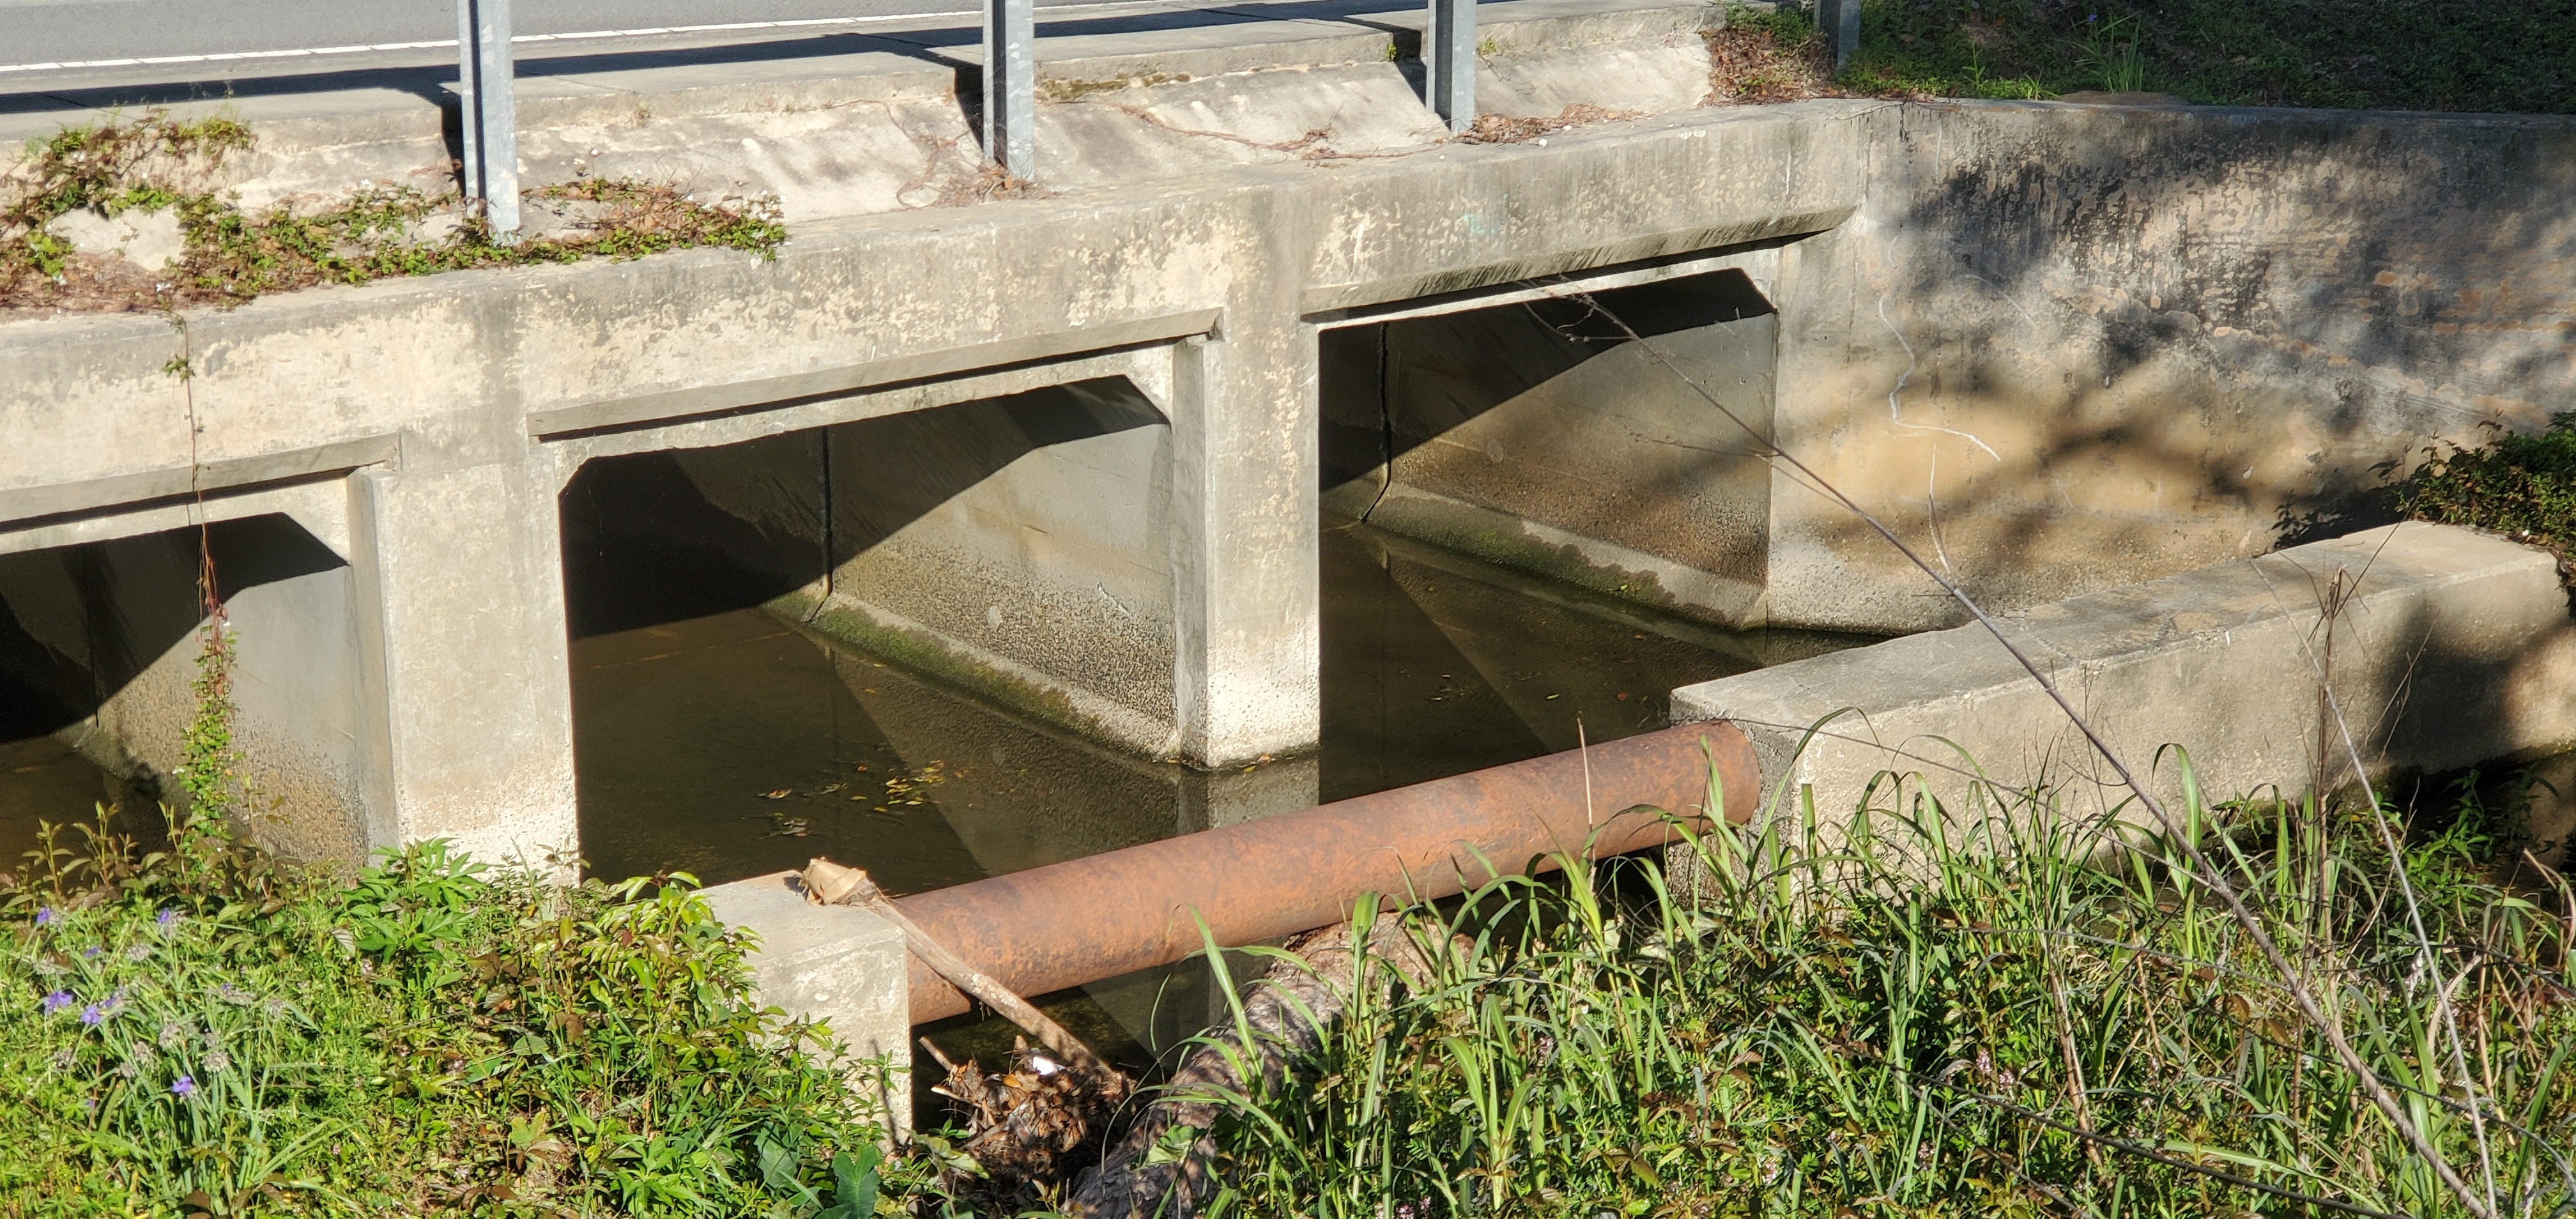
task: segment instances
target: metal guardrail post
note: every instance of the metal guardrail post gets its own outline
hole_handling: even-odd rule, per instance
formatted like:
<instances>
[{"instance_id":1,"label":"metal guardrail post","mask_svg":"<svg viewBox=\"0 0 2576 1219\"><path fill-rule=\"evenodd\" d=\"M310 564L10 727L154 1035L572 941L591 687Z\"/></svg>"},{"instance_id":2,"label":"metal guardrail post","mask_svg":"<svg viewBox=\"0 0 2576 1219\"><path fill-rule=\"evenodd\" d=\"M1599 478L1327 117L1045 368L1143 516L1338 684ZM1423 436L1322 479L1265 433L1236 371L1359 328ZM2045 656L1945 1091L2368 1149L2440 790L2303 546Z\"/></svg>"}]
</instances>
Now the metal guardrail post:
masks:
<instances>
[{"instance_id":1,"label":"metal guardrail post","mask_svg":"<svg viewBox=\"0 0 2576 1219\"><path fill-rule=\"evenodd\" d=\"M986 157L1014 175L1026 179L1035 179L1034 84L1034 0L985 0L983 34L984 75L983 132Z\"/></svg>"},{"instance_id":2,"label":"metal guardrail post","mask_svg":"<svg viewBox=\"0 0 2576 1219\"><path fill-rule=\"evenodd\" d=\"M496 238L516 233L520 226L520 199L515 138L514 65L511 44L510 0L457 0L464 163L463 193L468 200L481 200L488 229Z\"/></svg>"},{"instance_id":3,"label":"metal guardrail post","mask_svg":"<svg viewBox=\"0 0 2576 1219\"><path fill-rule=\"evenodd\" d=\"M1832 64L1838 70L1843 67L1859 45L1860 37L1861 0L1815 0L1817 25L1825 37L1832 54Z\"/></svg>"},{"instance_id":4,"label":"metal guardrail post","mask_svg":"<svg viewBox=\"0 0 2576 1219\"><path fill-rule=\"evenodd\" d=\"M1429 12L1423 47L1426 104L1445 121L1452 132L1465 132L1476 117L1474 90L1478 38L1476 0L1429 0Z\"/></svg>"}]
</instances>

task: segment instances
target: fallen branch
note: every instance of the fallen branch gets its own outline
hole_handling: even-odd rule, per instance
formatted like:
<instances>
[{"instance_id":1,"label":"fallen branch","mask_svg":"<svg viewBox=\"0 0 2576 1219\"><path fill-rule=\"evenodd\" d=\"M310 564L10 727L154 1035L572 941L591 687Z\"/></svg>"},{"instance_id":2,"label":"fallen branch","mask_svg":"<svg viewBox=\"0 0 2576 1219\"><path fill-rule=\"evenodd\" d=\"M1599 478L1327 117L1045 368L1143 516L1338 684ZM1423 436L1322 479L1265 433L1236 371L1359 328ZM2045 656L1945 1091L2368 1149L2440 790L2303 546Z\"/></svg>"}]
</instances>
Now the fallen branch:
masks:
<instances>
[{"instance_id":1,"label":"fallen branch","mask_svg":"<svg viewBox=\"0 0 2576 1219\"><path fill-rule=\"evenodd\" d=\"M824 905L847 904L866 908L902 930L912 953L952 984L1012 1022L1061 1058L1065 1065L1113 1096L1123 1096L1130 1084L1126 1077L1101 1059L1057 1023L997 981L931 938L896 906L864 871L815 857L801 875L808 899Z\"/></svg>"}]
</instances>

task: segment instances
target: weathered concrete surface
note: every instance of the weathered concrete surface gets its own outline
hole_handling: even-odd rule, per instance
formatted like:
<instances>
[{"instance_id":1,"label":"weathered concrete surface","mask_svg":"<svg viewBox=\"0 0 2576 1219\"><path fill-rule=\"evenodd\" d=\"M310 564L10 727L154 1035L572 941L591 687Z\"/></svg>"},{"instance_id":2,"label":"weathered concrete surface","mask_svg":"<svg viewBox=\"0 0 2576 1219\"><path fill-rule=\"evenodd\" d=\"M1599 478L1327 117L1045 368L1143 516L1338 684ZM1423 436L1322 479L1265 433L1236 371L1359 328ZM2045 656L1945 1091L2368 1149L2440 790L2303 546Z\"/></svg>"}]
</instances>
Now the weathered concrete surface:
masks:
<instances>
[{"instance_id":1,"label":"weathered concrete surface","mask_svg":"<svg viewBox=\"0 0 2576 1219\"><path fill-rule=\"evenodd\" d=\"M719 921L754 932L760 943L750 959L759 1004L783 1009L792 1018L822 1023L847 1052L842 1063L863 1091L877 1096L890 1134L899 1136L911 1130L911 1042L908 993L909 954L903 932L877 915L858 907L813 905L795 885L796 872L782 872L704 889L702 895Z\"/></svg>"},{"instance_id":2,"label":"weathered concrete surface","mask_svg":"<svg viewBox=\"0 0 2576 1219\"><path fill-rule=\"evenodd\" d=\"M903 20L764 56L711 50L623 56L594 54L523 57L516 87L522 181L531 187L603 176L669 183L702 197L773 195L793 222L954 205L989 192L972 108L981 48L950 16ZM1241 165L1412 152L1445 142L1448 131L1418 100L1421 10L1343 3L1302 7L1293 17L1252 10L1197 15L1214 23L1172 21L1169 14L1126 14L1040 27L1039 177L1051 187L1075 189L1183 177ZM1698 31L1724 23L1719 7L1658 0L1504 0L1483 6L1479 85L1485 112L1553 117L1574 104L1629 116L1699 106L1709 95L1709 58ZM249 208L296 204L370 184L453 192L452 89L438 73L390 72L378 83L320 93L176 102L174 117L226 114L255 124L261 143L193 184L232 191ZM106 121L135 107L102 106L0 115L0 142L42 137L67 124Z\"/></svg>"},{"instance_id":3,"label":"weathered concrete surface","mask_svg":"<svg viewBox=\"0 0 2576 1219\"><path fill-rule=\"evenodd\" d=\"M1387 156L1273 160L1019 200L802 223L774 262L707 250L621 263L479 272L297 294L189 318L184 336L149 317L38 318L0 326L0 551L140 530L197 486L230 500L310 483L344 494L365 702L387 709L365 820L373 843L445 833L496 856L569 844L573 825L557 492L589 457L712 445L1124 376L1162 419L1047 456L920 519L920 568L964 556L1053 628L1094 613L1112 673L1086 730L1132 747L1161 731L1173 754L1215 765L1298 751L1317 739L1316 532L1321 519L1318 331L1620 285L1677 259L1769 257L1778 332L1771 427L1997 607L2021 606L2255 553L2351 507L2369 468L2490 422L2526 427L2576 390L2576 121L1978 103L1926 107L1835 101L1770 108L1696 109L1554 133L1545 144L1439 145ZM1468 474L1508 419L1432 438L1423 478L1602 575L1655 570L1658 600L1691 571L1737 598L1718 618L1886 631L1948 625L1954 613L1854 524L1775 470L1753 559L1749 523L1701 511L1620 533L1644 460L1526 471L1547 494L1508 495ZM870 587L828 589L900 616L957 658L1040 677L1031 707L1073 695L1061 648L993 626L994 595L950 621L902 610L896 572L870 568ZM1041 554L1036 522L1060 515L1085 544ZM1594 356L1630 370L1597 389L1626 396L1646 383L1635 353ZM1169 636L1115 632L1103 591ZM1628 443L1694 447L1714 437L1677 428ZM1591 410L1584 436L1617 439L1616 411ZM185 347L199 375L184 387L160 371ZM1689 397L1669 395L1664 423L1683 423Z\"/></svg>"},{"instance_id":4,"label":"weathered concrete surface","mask_svg":"<svg viewBox=\"0 0 2576 1219\"><path fill-rule=\"evenodd\" d=\"M160 801L185 808L183 736L197 709L192 687L200 673L199 530L186 529L0 556L0 596L14 620L0 634L0 657L15 677L0 737L48 733L124 784L122 825L129 831L157 832ZM366 743L381 736L380 709L367 701L351 570L336 549L280 513L216 521L204 533L227 604L227 634L233 653L233 734L247 830L259 841L302 858L361 865L369 848L368 787L383 776Z\"/></svg>"},{"instance_id":5,"label":"weathered concrete surface","mask_svg":"<svg viewBox=\"0 0 2576 1219\"><path fill-rule=\"evenodd\" d=\"M1736 268L1602 292L1593 298L1616 322L1580 301L1544 300L1325 330L1321 335L1322 385L1327 504L1332 511L1503 564L1729 627L1762 624L1771 473L1737 420L1767 437L1772 411L1777 318L1753 280ZM1692 384L1718 393L1737 418L1710 409ZM1621 323L1652 338L1652 345L1626 341Z\"/></svg>"},{"instance_id":6,"label":"weathered concrete surface","mask_svg":"<svg viewBox=\"0 0 2576 1219\"><path fill-rule=\"evenodd\" d=\"M2576 675L2576 626L2550 554L2465 530L2411 522L2029 609L2003 617L2004 632L2047 673L2127 763L2180 815L2180 761L2158 752L2169 743L2186 749L2200 789L2213 802L2271 789L2288 794L2350 783L2355 756L2372 776L2397 768L2437 771L2576 744L2576 706L2565 695ZM1874 776L1888 771L1962 809L1973 769L2008 789L2060 783L2071 813L2100 814L2128 795L2058 707L1982 626L1967 625L1812 658L1674 691L1675 720L1734 719L1754 741L1767 787L1781 792L1792 815L1807 788L1821 817L1847 819ZM1872 807L1891 808L1899 796L1882 786ZM2334 714L2320 714L2329 673ZM2148 816L2133 803L2121 816L2140 823Z\"/></svg>"},{"instance_id":7,"label":"weathered concrete surface","mask_svg":"<svg viewBox=\"0 0 2576 1219\"><path fill-rule=\"evenodd\" d=\"M1850 225L1784 251L1779 439L1997 606L2032 605L2378 522L2357 512L2382 463L2412 464L2437 439L2475 443L2491 427L2536 429L2551 411L2576 408L2576 121L2532 118L1994 103L1884 108L1853 171L1869 180L1869 201ZM1961 619L1861 525L1783 477L1775 491L1768 586L1773 621L1879 630L1951 625Z\"/></svg>"}]
</instances>

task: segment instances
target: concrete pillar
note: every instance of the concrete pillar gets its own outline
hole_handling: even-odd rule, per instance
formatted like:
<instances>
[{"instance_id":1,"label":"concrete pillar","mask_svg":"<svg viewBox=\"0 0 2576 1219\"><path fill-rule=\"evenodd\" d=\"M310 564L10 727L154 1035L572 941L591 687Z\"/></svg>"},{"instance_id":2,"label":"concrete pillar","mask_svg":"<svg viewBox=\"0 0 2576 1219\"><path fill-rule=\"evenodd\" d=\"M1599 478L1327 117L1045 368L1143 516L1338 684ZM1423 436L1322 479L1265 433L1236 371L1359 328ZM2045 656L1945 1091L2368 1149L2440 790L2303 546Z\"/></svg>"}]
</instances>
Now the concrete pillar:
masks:
<instances>
[{"instance_id":1,"label":"concrete pillar","mask_svg":"<svg viewBox=\"0 0 2576 1219\"><path fill-rule=\"evenodd\" d=\"M351 538L367 698L385 716L367 830L377 846L444 836L487 862L518 858L541 864L548 850L578 845L563 594L553 485L525 463L360 472L351 477Z\"/></svg>"},{"instance_id":2,"label":"concrete pillar","mask_svg":"<svg viewBox=\"0 0 2576 1219\"><path fill-rule=\"evenodd\" d=\"M1276 303L1271 310L1229 308L1230 325L1222 336L1184 342L1176 351L1172 401L1173 499L1171 525L1179 753L1194 761L1218 767L1309 749L1320 739L1319 455L1314 330Z\"/></svg>"}]
</instances>

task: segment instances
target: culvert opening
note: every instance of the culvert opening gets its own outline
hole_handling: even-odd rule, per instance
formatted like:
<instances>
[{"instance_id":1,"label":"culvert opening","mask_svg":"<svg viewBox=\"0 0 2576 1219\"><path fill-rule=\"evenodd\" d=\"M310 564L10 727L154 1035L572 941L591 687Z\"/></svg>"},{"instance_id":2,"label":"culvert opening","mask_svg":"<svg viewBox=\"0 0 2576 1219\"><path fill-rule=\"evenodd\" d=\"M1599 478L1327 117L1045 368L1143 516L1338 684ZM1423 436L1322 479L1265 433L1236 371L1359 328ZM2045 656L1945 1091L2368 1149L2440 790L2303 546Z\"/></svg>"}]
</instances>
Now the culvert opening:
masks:
<instances>
[{"instance_id":1,"label":"culvert opening","mask_svg":"<svg viewBox=\"0 0 2576 1219\"><path fill-rule=\"evenodd\" d=\"M268 514L109 540L0 554L0 870L15 870L36 842L40 822L63 826L93 820L100 804L116 809L115 829L153 844L163 837L159 804L180 798L175 778L205 618L199 583L201 540L212 557L218 596L229 606L236 644L235 700L251 723L236 726L236 736L265 747L251 762L253 795L312 797L295 805L299 824L285 827L284 843L311 857L351 860L364 850L352 791L312 792L316 781L348 787L347 759L324 756L283 718L348 709L356 678L354 654L313 635L346 633L347 566L339 556L285 514Z\"/></svg>"},{"instance_id":2,"label":"culvert opening","mask_svg":"<svg viewBox=\"0 0 2576 1219\"><path fill-rule=\"evenodd\" d=\"M1768 437L1776 360L1777 314L1746 274L1730 269L1598 292L1590 300L1546 299L1336 326L1320 334L1324 700L1321 798L1338 799L1636 734L1665 724L1671 688L1861 643L1866 637L1761 628L1770 474L1739 425L1711 408L1683 378L1695 381Z\"/></svg>"},{"instance_id":3,"label":"culvert opening","mask_svg":"<svg viewBox=\"0 0 2576 1219\"><path fill-rule=\"evenodd\" d=\"M864 868L896 895L934 889L1200 829L1216 820L1309 803L1312 789L1273 769L1209 774L1104 747L1009 701L1026 691L986 685L924 638L944 638L1001 667L1076 669L1090 687L1149 710L1170 704L1170 576L1166 562L1169 430L1153 402L1124 378L1108 378L712 447L593 459L561 495L581 842L590 874L611 879L681 870L710 885L800 866L816 855ZM1135 1067L1205 1024L1204 973L1185 967L1114 980L1040 1000L1053 1016L1113 1058ZM1010 1032L963 1018L927 1031L951 1054L995 1061ZM917 1104L932 1106L936 1069L916 1073Z\"/></svg>"}]
</instances>

